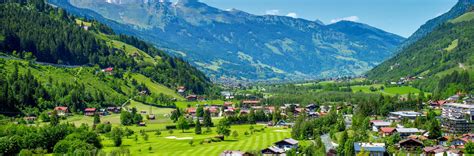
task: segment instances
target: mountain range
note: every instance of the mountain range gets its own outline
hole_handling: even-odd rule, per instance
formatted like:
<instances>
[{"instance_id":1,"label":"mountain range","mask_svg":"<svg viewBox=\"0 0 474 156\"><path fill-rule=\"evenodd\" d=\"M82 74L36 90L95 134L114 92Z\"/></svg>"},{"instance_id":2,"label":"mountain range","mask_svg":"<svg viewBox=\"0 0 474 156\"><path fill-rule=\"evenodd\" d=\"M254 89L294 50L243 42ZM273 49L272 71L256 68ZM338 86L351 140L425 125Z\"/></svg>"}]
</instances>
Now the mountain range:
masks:
<instances>
[{"instance_id":1,"label":"mountain range","mask_svg":"<svg viewBox=\"0 0 474 156\"><path fill-rule=\"evenodd\" d=\"M361 23L342 21L326 25L319 21L313 21L283 16L276 16L270 15L258 16L234 9L228 10L221 10L207 5L196 0L180 0L174 3L164 0L49 0L50 4L61 7L74 14L98 20L106 24L119 33L135 36L149 42L173 55L181 57L207 74L212 79L218 81L236 80L251 81L278 81L301 80L329 77L360 75L394 55L395 50L405 39L397 35Z\"/></svg>"},{"instance_id":2,"label":"mountain range","mask_svg":"<svg viewBox=\"0 0 474 156\"><path fill-rule=\"evenodd\" d=\"M366 74L371 79L386 81L390 80L393 81L405 77L421 77L435 81L430 82L436 82L444 77L456 71L461 72L466 71L474 76L474 71L473 67L474 63L474 49L472 45L474 44L474 0L460 0L450 11L440 16L429 21L424 25L411 37L403 44L406 46L401 48L400 53L376 67Z\"/></svg>"}]
</instances>

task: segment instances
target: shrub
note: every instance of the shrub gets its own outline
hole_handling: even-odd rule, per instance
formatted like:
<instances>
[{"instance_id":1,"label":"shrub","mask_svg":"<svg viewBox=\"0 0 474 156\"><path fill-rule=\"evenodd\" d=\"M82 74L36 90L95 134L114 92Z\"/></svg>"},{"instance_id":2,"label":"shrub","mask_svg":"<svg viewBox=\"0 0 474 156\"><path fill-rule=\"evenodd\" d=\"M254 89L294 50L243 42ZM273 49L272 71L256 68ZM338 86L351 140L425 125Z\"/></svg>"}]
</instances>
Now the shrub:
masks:
<instances>
[{"instance_id":1,"label":"shrub","mask_svg":"<svg viewBox=\"0 0 474 156\"><path fill-rule=\"evenodd\" d=\"M176 129L178 127L175 125L167 125L165 128L168 130Z\"/></svg>"}]
</instances>

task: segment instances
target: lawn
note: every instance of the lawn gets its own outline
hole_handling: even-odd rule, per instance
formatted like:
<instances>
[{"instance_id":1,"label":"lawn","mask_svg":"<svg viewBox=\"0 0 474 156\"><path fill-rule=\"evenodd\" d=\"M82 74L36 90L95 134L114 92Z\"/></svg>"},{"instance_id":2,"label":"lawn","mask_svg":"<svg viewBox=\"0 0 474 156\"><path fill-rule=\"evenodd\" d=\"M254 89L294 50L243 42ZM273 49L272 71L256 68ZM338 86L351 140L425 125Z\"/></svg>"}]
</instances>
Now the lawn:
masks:
<instances>
[{"instance_id":1,"label":"lawn","mask_svg":"<svg viewBox=\"0 0 474 156\"><path fill-rule=\"evenodd\" d=\"M206 100L204 101L181 101L175 102L176 106L179 108L187 108L188 106L188 105L192 107L195 107L197 104L202 105L208 104L209 105L223 105L225 101L221 100ZM238 101L231 101L235 103Z\"/></svg>"},{"instance_id":2,"label":"lawn","mask_svg":"<svg viewBox=\"0 0 474 156\"><path fill-rule=\"evenodd\" d=\"M150 92L153 93L158 94L162 93L165 95L166 95L170 96L179 100L184 100L184 98L176 93L175 91L167 87L157 83L155 83L149 78L141 74L131 74L132 78L136 80L138 83L142 83L145 84L148 89L150 89Z\"/></svg>"},{"instance_id":3,"label":"lawn","mask_svg":"<svg viewBox=\"0 0 474 156\"><path fill-rule=\"evenodd\" d=\"M379 94L381 93L385 95L389 95L393 96L397 94L402 95L406 95L410 93L417 94L421 91L420 90L416 88L409 86L391 87L384 87L384 90L380 90L381 86L384 86L381 84L375 84L371 85L366 85L360 86L362 85L355 86L351 86L351 88L353 91L354 92L358 92L360 91L366 93L375 93ZM377 89L377 91L372 92L369 88L373 87Z\"/></svg>"},{"instance_id":4,"label":"lawn","mask_svg":"<svg viewBox=\"0 0 474 156\"><path fill-rule=\"evenodd\" d=\"M148 132L149 140L146 141L138 134L138 141L135 141L133 136L128 139L123 140L123 146L129 148L132 155L162 155L185 156L190 155L201 156L209 156L213 155L216 156L225 150L233 150L254 151L263 149L282 139L290 137L290 129L274 128L267 128L262 132L256 132L249 136L245 136L244 132L249 130L250 125L235 125L231 127L232 131L237 131L239 135L237 138L230 137L226 137L225 141L200 144L201 140L213 137L217 135L214 127L212 133L199 135L195 135L191 129L183 133L179 130L174 130L174 134L170 134L166 131L159 136L155 136L154 132ZM103 143L104 147L104 151L109 152L118 147L113 147L112 141L105 137ZM254 125L255 129L260 129L265 126ZM189 142L192 138L194 145L190 146ZM150 146L152 150L149 150Z\"/></svg>"}]
</instances>

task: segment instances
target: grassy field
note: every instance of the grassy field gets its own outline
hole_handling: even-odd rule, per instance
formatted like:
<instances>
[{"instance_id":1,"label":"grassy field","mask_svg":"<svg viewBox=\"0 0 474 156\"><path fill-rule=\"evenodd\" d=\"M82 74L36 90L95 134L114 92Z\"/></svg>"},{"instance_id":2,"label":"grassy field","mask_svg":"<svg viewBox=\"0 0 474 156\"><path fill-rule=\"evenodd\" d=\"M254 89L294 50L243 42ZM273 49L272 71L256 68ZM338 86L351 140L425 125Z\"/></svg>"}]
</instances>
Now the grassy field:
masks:
<instances>
[{"instance_id":1,"label":"grassy field","mask_svg":"<svg viewBox=\"0 0 474 156\"><path fill-rule=\"evenodd\" d=\"M134 131L138 138L135 142L135 136L123 139L122 147L114 147L112 140L103 135L101 140L104 147L102 150L108 153L115 149L122 148L130 149L131 155L159 155L186 156L190 155L203 156L218 156L223 150L229 150L258 151L271 145L275 142L285 138L290 138L291 129L277 128L267 128L263 125L253 125L257 130L265 129L262 131L246 136L244 132L250 132L250 125L232 125L230 130L239 132L237 139L231 136L226 137L225 141L199 144L201 141L216 136L215 128L212 128L212 132L199 135L194 134L194 128L185 131L184 133L180 130L173 130L172 135L168 131L164 130L166 125L173 125L172 121L166 116L173 109L167 108L159 108L151 106L152 112L157 116L157 120L150 120L146 121L147 125L145 127L135 126L120 126L120 114L114 114L100 117L102 122L111 122L112 125L124 128L127 127ZM93 117L88 117L81 115L74 115L61 122L66 122L73 123L78 126L83 123L91 125L93 122ZM151 107L138 102L132 101L127 107L135 107L139 111L144 110L148 112ZM140 130L145 130L149 137L148 141L145 141L139 133ZM160 136L155 135L156 130L163 130ZM217 125L219 118L213 118L213 122ZM195 143L192 145L189 144L191 139ZM203 126L203 131L207 130Z\"/></svg>"},{"instance_id":2,"label":"grassy field","mask_svg":"<svg viewBox=\"0 0 474 156\"><path fill-rule=\"evenodd\" d=\"M215 105L223 105L225 101L221 100L208 100L204 101L190 101L192 102L184 101L179 101L175 103L178 108L187 108L188 106L188 105L192 107L194 107L199 104L200 105L206 105L204 104L212 105L210 104ZM232 101L235 103L238 101Z\"/></svg>"},{"instance_id":3,"label":"grassy field","mask_svg":"<svg viewBox=\"0 0 474 156\"><path fill-rule=\"evenodd\" d=\"M194 135L193 130L189 130L184 133L176 129L172 135L167 132L163 132L160 136L156 136L153 131L148 133L150 140L146 141L139 135L136 142L133 136L128 139L124 139L123 146L129 148L132 155L159 155L186 156L190 155L201 156L216 156L225 150L236 150L251 151L260 150L273 144L273 143L282 139L290 137L290 129L272 128L267 128L262 132L256 132L249 136L245 136L244 133L249 130L250 125L239 125L231 127L232 131L237 131L239 135L237 138L230 137L226 137L225 141L199 144L202 140L218 135L214 132L208 134ZM103 144L104 146L104 151L109 152L118 147L113 147L113 143L110 139L104 138ZM194 144L190 146L189 142L192 138ZM264 127L256 125L255 128L260 129ZM149 150L150 146L152 150Z\"/></svg>"},{"instance_id":4,"label":"grassy field","mask_svg":"<svg viewBox=\"0 0 474 156\"><path fill-rule=\"evenodd\" d=\"M380 90L380 88L384 85L380 84L375 84L373 85L355 86L351 86L351 88L353 91L354 92L358 92L360 91L366 93L375 93L379 94L381 93L387 95L392 95L392 96L397 94L402 95L406 95L410 93L417 94L421 91L420 90L416 88L409 86L391 87L384 87L384 90ZM377 89L377 91L372 92L369 88L373 87Z\"/></svg>"},{"instance_id":5,"label":"grassy field","mask_svg":"<svg viewBox=\"0 0 474 156\"><path fill-rule=\"evenodd\" d=\"M132 78L136 80L139 83L143 83L147 86L146 87L150 89L150 92L157 94L163 93L164 94L172 97L177 99L178 100L184 100L184 98L176 93L175 91L167 87L157 83L155 83L149 78L143 75L139 74L131 74Z\"/></svg>"},{"instance_id":6,"label":"grassy field","mask_svg":"<svg viewBox=\"0 0 474 156\"><path fill-rule=\"evenodd\" d=\"M457 23L473 20L474 18L474 12L470 12L466 13L463 15L457 18L450 21L452 23Z\"/></svg>"}]
</instances>

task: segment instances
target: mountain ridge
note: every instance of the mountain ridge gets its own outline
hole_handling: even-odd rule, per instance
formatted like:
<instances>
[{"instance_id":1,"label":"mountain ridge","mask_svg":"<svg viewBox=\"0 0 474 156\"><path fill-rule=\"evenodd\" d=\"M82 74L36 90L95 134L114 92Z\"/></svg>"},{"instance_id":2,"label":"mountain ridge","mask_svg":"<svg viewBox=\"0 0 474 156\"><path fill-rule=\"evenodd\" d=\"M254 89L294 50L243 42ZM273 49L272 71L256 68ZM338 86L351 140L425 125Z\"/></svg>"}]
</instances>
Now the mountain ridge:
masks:
<instances>
[{"instance_id":1,"label":"mountain ridge","mask_svg":"<svg viewBox=\"0 0 474 156\"><path fill-rule=\"evenodd\" d=\"M224 11L196 1L181 1L174 3L166 1L149 1L145 3L126 5L119 5L109 4L103 1L79 0L71 0L67 2L55 0L50 0L50 3L82 15L87 15L102 21L110 21L105 23L122 33L137 36L162 48L171 49L169 53L182 57L196 66L214 80L227 79L250 81L267 80L280 80L285 81L298 79L302 80L329 77L356 75L363 73L392 55L392 50L402 42L405 38L366 25L350 27L350 29L365 35L361 37L345 32L338 25L344 25L346 21L334 24L324 25L320 22L281 16L259 16L236 10ZM355 23L347 23L347 25L360 25Z\"/></svg>"}]
</instances>

